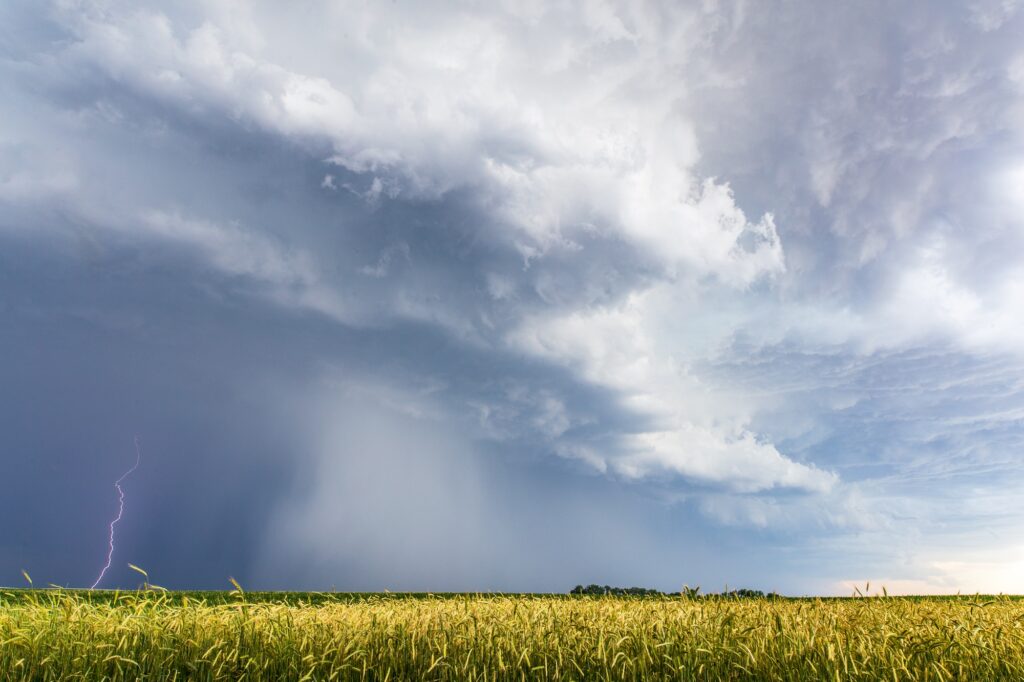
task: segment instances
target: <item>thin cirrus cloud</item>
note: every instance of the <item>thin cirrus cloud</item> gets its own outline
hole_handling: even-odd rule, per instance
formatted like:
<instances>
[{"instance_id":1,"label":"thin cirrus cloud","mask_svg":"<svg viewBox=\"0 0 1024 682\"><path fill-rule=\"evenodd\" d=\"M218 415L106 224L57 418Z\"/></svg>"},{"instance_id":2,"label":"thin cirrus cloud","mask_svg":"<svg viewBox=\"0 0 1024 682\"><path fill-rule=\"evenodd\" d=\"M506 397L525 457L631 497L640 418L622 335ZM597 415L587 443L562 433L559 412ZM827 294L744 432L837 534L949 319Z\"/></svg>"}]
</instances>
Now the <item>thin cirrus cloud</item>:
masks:
<instances>
[{"instance_id":1,"label":"thin cirrus cloud","mask_svg":"<svg viewBox=\"0 0 1024 682\"><path fill-rule=\"evenodd\" d=\"M616 500L592 525L636 532L633 565L578 544L598 573L670 584L681 570L832 592L855 571L908 585L950 586L946 571L979 525L1010 533L1015 511L992 519L990 504L937 504L955 497L998 500L1021 479L1014 454L1021 405L1012 376L1019 362L1022 225L1020 215L1021 53L1013 38L1021 19L1012 3L890 7L763 6L738 1L704 6L593 1L570 5L468 6L313 4L285 12L272 4L184 3L172 7L116 2L13 4L5 10L3 121L0 125L0 235L18 257L5 304L24 332L5 338L12 358L47 331L81 336L80 365L38 384L66 388L103 365L103 338L144 359L148 385L185 396L184 376L207 376L222 392L243 394L289 447L252 456L290 476L247 480L270 499L248 544L223 560L243 562L260 581L324 586L333 570L364 587L416 543L373 539L391 527L425 538L410 505L385 506L386 485L357 506L361 480L395 477L394 499L415 497L404 470L443 492L420 501L463 538L443 541L423 571L385 572L390 582L423 585L441 572L445 550L478 567L459 574L469 588L494 574L497 587L559 587L537 564L501 559L500 542L559 557L550 575L569 581L581 568L553 547L590 505ZM740 544L761 551L770 575L754 578L729 567L728 556ZM546 537L509 522L524 504L557 518ZM190 427L185 407L172 412L199 436L180 446L208 451L215 431ZM246 461L226 426L218 450L225 463ZM244 507L240 485L197 505ZM705 548L688 562L674 551L683 540ZM971 580L1004 575L990 556ZM576 512L557 502L555 481L572 493ZM324 533L345 539L332 549L317 546ZM302 570L302 556L316 556L320 569ZM409 461L415 441L436 443Z\"/></svg>"}]
</instances>

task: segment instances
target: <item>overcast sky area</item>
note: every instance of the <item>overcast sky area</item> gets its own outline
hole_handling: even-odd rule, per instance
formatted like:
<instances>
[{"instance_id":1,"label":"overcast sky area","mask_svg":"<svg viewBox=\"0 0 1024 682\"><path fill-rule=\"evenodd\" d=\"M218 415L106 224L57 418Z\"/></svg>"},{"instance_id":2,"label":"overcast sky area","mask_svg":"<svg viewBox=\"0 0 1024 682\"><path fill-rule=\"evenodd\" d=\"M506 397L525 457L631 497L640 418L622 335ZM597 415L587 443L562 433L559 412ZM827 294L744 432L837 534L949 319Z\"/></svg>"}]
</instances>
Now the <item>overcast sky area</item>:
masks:
<instances>
[{"instance_id":1,"label":"overcast sky area","mask_svg":"<svg viewBox=\"0 0 1024 682\"><path fill-rule=\"evenodd\" d=\"M1024 6L1019 2L494 2L184 2L6 0L0 14L0 582L90 586L106 559L108 524L119 508L114 482L134 462L133 437L142 443L142 464L124 483L125 507L106 587L137 585L130 561L168 588L230 588L229 575L251 589L566 591L578 583L719 591L727 585L797 594L850 594L854 583L901 592L1024 592L1024 112Z\"/></svg>"}]
</instances>

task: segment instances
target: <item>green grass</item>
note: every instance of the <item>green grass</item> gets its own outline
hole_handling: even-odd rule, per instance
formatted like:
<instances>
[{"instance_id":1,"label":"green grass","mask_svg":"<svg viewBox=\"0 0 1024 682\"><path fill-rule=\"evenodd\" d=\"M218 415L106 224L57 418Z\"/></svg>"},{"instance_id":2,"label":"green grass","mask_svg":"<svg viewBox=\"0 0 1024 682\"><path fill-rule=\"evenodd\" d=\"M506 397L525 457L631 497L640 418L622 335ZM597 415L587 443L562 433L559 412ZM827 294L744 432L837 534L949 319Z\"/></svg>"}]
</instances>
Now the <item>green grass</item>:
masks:
<instances>
[{"instance_id":1,"label":"green grass","mask_svg":"<svg viewBox=\"0 0 1024 682\"><path fill-rule=\"evenodd\" d=\"M808 680L835 679L1024 680L1024 601L1007 597L808 599L744 599L656 597L569 597L562 595L469 595L199 592L185 593L0 590L0 680L128 679L308 679L438 680L569 679L707 679Z\"/></svg>"}]
</instances>

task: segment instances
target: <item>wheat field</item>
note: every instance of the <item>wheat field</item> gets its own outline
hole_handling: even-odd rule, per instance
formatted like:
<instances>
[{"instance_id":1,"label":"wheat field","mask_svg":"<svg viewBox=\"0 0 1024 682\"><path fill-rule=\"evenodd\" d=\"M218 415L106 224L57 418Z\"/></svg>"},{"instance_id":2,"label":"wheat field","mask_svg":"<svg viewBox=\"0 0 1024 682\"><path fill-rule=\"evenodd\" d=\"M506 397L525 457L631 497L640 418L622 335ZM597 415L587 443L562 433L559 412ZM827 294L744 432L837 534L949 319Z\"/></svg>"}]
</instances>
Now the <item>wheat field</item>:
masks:
<instances>
[{"instance_id":1,"label":"wheat field","mask_svg":"<svg viewBox=\"0 0 1024 682\"><path fill-rule=\"evenodd\" d=\"M370 595L314 597L234 594L218 599L175 592L87 593L63 590L0 592L0 678L7 680L364 680L633 680L640 679L725 680L1024 680L1024 602L1008 598L954 598L749 599L654 597L645 598L483 595L410 596Z\"/></svg>"}]
</instances>

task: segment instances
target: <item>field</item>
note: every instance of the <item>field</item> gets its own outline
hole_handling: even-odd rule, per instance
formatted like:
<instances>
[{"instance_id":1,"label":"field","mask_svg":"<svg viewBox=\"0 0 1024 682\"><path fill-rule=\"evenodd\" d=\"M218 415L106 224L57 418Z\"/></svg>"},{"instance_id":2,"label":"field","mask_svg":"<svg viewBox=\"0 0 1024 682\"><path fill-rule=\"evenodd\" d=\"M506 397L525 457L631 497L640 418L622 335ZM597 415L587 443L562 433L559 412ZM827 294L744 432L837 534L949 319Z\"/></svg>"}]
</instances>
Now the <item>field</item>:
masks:
<instances>
[{"instance_id":1,"label":"field","mask_svg":"<svg viewBox=\"0 0 1024 682\"><path fill-rule=\"evenodd\" d=\"M552 595L359 595L260 593L79 592L62 590L0 591L0 680L140 679L441 680L565 679L582 680L682 679L833 680L862 679L985 680L1024 680L1024 601L1004 597L797 599L756 599L656 597L572 597Z\"/></svg>"}]
</instances>

